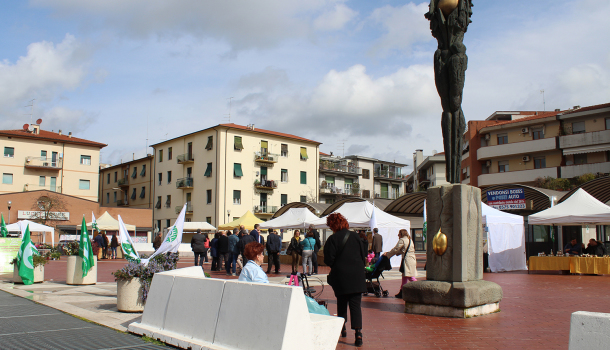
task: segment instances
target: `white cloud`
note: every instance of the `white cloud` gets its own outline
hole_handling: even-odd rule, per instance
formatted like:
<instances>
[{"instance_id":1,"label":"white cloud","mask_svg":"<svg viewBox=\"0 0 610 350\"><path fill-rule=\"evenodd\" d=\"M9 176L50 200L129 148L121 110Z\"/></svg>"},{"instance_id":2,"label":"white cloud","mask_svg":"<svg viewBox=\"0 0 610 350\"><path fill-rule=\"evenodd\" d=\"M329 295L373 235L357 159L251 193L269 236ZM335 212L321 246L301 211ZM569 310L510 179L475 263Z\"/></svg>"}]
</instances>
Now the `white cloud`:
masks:
<instances>
[{"instance_id":1,"label":"white cloud","mask_svg":"<svg viewBox=\"0 0 610 350\"><path fill-rule=\"evenodd\" d=\"M314 20L313 25L316 30L325 31L333 31L342 29L347 23L356 17L358 13L350 8L344 4L335 4L334 8L322 14Z\"/></svg>"},{"instance_id":2,"label":"white cloud","mask_svg":"<svg viewBox=\"0 0 610 350\"><path fill-rule=\"evenodd\" d=\"M65 135L69 132L78 133L83 131L89 127L96 119L98 116L81 110L75 110L64 107L58 106L49 109L45 111L42 117L43 123L42 125L44 130L55 130L56 132L61 129ZM95 141L101 140L102 136L100 135ZM78 135L74 135L75 137L79 137Z\"/></svg>"}]
</instances>

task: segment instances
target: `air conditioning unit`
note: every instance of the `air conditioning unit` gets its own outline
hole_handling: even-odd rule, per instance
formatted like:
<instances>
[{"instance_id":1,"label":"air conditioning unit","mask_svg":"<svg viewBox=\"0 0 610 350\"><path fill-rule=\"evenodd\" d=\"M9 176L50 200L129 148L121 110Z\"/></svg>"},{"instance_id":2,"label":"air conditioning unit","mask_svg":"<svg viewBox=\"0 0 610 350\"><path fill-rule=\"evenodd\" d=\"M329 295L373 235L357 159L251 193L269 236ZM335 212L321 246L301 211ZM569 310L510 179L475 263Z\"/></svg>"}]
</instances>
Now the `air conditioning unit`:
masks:
<instances>
[{"instance_id":1,"label":"air conditioning unit","mask_svg":"<svg viewBox=\"0 0 610 350\"><path fill-rule=\"evenodd\" d=\"M485 140L489 141L491 137L490 134L485 134L484 139L485 137Z\"/></svg>"},{"instance_id":2,"label":"air conditioning unit","mask_svg":"<svg viewBox=\"0 0 610 350\"><path fill-rule=\"evenodd\" d=\"M523 133L527 133L529 132L529 128L527 127L525 127L521 129L522 134Z\"/></svg>"},{"instance_id":3,"label":"air conditioning unit","mask_svg":"<svg viewBox=\"0 0 610 350\"><path fill-rule=\"evenodd\" d=\"M63 159L63 153L59 153L59 159Z\"/></svg>"},{"instance_id":4,"label":"air conditioning unit","mask_svg":"<svg viewBox=\"0 0 610 350\"><path fill-rule=\"evenodd\" d=\"M525 163L526 162L530 161L530 156L523 156L522 159Z\"/></svg>"},{"instance_id":5,"label":"air conditioning unit","mask_svg":"<svg viewBox=\"0 0 610 350\"><path fill-rule=\"evenodd\" d=\"M492 163L492 162L493 161L490 160L486 161L485 165L488 167L491 167Z\"/></svg>"}]
</instances>

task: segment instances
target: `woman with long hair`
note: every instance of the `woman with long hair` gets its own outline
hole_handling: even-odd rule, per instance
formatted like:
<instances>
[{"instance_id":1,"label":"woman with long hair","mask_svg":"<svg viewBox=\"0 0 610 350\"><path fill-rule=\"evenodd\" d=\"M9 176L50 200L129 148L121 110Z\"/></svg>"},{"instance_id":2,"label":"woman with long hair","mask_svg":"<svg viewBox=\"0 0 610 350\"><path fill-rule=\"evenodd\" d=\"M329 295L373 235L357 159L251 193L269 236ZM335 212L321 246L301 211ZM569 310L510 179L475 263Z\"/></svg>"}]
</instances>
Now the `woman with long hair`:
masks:
<instances>
[{"instance_id":1,"label":"woman with long hair","mask_svg":"<svg viewBox=\"0 0 610 350\"><path fill-rule=\"evenodd\" d=\"M337 300L337 314L347 322L347 309L349 304L351 328L355 330L355 345L360 347L363 343L362 332L362 318L361 303L362 293L366 292L365 275L366 247L357 233L349 230L349 225L346 219L339 213L332 213L327 218L327 225L334 233L328 238L324 247L324 263L331 268L327 278L328 284L332 287ZM345 322L340 336L347 337Z\"/></svg>"},{"instance_id":2,"label":"woman with long hair","mask_svg":"<svg viewBox=\"0 0 610 350\"><path fill-rule=\"evenodd\" d=\"M303 274L306 274L310 276L313 272L313 262L312 257L315 247L316 242L315 241L313 232L310 231L306 234L306 238L300 242L301 247L302 251L302 258Z\"/></svg>"},{"instance_id":3,"label":"woman with long hair","mask_svg":"<svg viewBox=\"0 0 610 350\"><path fill-rule=\"evenodd\" d=\"M416 276L417 278L416 259L414 245L412 242L411 237L406 229L401 229L398 234L399 240L395 247L388 252L384 253L385 256L389 258L400 254L402 258L400 271L402 272L402 281L399 293L394 297L398 298L402 298L402 286L407 283L413 281L417 281Z\"/></svg>"},{"instance_id":4,"label":"woman with long hair","mask_svg":"<svg viewBox=\"0 0 610 350\"><path fill-rule=\"evenodd\" d=\"M291 238L290 247L292 251L291 255L292 259L292 274L296 274L298 271L299 252L301 247L300 244L300 232L299 230L295 230L293 237Z\"/></svg>"}]
</instances>

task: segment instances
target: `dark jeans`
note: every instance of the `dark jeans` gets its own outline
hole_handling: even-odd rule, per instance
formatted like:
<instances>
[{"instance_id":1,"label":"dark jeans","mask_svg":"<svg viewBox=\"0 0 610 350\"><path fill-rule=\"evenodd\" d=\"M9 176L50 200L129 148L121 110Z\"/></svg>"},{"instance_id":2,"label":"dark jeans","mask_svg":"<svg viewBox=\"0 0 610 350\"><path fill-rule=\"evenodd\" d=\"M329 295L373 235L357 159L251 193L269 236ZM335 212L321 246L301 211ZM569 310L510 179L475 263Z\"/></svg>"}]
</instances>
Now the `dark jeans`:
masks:
<instances>
[{"instance_id":1,"label":"dark jeans","mask_svg":"<svg viewBox=\"0 0 610 350\"><path fill-rule=\"evenodd\" d=\"M204 250L203 255L204 253L202 260L205 259L205 262L208 263L208 253L207 255L209 248L204 248Z\"/></svg>"},{"instance_id":2,"label":"dark jeans","mask_svg":"<svg viewBox=\"0 0 610 350\"><path fill-rule=\"evenodd\" d=\"M381 252L375 252L377 253L373 253L375 254L375 258L379 259L381 254Z\"/></svg>"},{"instance_id":3,"label":"dark jeans","mask_svg":"<svg viewBox=\"0 0 610 350\"><path fill-rule=\"evenodd\" d=\"M279 252L268 252L268 262L267 273L270 274L272 265L275 265L275 273L279 273L280 269L280 263Z\"/></svg>"},{"instance_id":4,"label":"dark jeans","mask_svg":"<svg viewBox=\"0 0 610 350\"><path fill-rule=\"evenodd\" d=\"M219 258L217 257L212 257L212 261L211 268L212 271L218 271L220 270L219 265Z\"/></svg>"},{"instance_id":5,"label":"dark jeans","mask_svg":"<svg viewBox=\"0 0 610 350\"><path fill-rule=\"evenodd\" d=\"M227 273L231 273L231 269L233 274L237 273L236 272L236 267L238 254L232 253L228 253L228 256L229 258L227 262L225 262L226 271Z\"/></svg>"},{"instance_id":6,"label":"dark jeans","mask_svg":"<svg viewBox=\"0 0 610 350\"><path fill-rule=\"evenodd\" d=\"M338 317L343 317L347 323L347 308L349 303L351 326L352 329L362 329L362 318L361 303L362 293L355 293L353 294L349 294L337 296L337 313Z\"/></svg>"},{"instance_id":7,"label":"dark jeans","mask_svg":"<svg viewBox=\"0 0 610 350\"><path fill-rule=\"evenodd\" d=\"M312 255L312 261L313 269L313 273L317 274L318 272L318 263L317 261L318 257L318 253L319 249L314 249L314 251Z\"/></svg>"},{"instance_id":8,"label":"dark jeans","mask_svg":"<svg viewBox=\"0 0 610 350\"><path fill-rule=\"evenodd\" d=\"M224 262L224 267L226 270L226 267L229 261L229 256L231 255L227 252L223 253L219 253L218 255L219 259L219 264L218 269L219 271L223 269L223 264Z\"/></svg>"},{"instance_id":9,"label":"dark jeans","mask_svg":"<svg viewBox=\"0 0 610 350\"><path fill-rule=\"evenodd\" d=\"M202 252L194 252L194 262L195 266L202 266L204 259L204 257L206 253Z\"/></svg>"}]
</instances>

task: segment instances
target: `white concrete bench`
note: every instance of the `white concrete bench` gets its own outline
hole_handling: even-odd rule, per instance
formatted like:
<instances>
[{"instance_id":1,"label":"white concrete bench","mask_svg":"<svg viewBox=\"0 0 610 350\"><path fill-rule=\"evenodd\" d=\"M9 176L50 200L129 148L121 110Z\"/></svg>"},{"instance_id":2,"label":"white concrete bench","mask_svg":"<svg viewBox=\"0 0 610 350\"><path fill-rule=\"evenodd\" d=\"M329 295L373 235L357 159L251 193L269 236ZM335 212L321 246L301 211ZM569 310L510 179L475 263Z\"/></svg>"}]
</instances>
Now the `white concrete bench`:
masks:
<instances>
[{"instance_id":1,"label":"white concrete bench","mask_svg":"<svg viewBox=\"0 0 610 350\"><path fill-rule=\"evenodd\" d=\"M141 322L130 324L128 328L130 332L150 337L181 348L190 349L250 349L254 350L285 349L311 350L336 348L343 323L343 318L313 314L309 314L302 288L281 285L249 283L227 280L206 278L199 275L200 267L192 267L155 274L151 286Z\"/></svg>"},{"instance_id":2,"label":"white concrete bench","mask_svg":"<svg viewBox=\"0 0 610 350\"><path fill-rule=\"evenodd\" d=\"M572 313L571 318L569 344L569 350L585 349L589 350L606 349L610 346L610 314L606 313L602 313L580 311Z\"/></svg>"}]
</instances>

